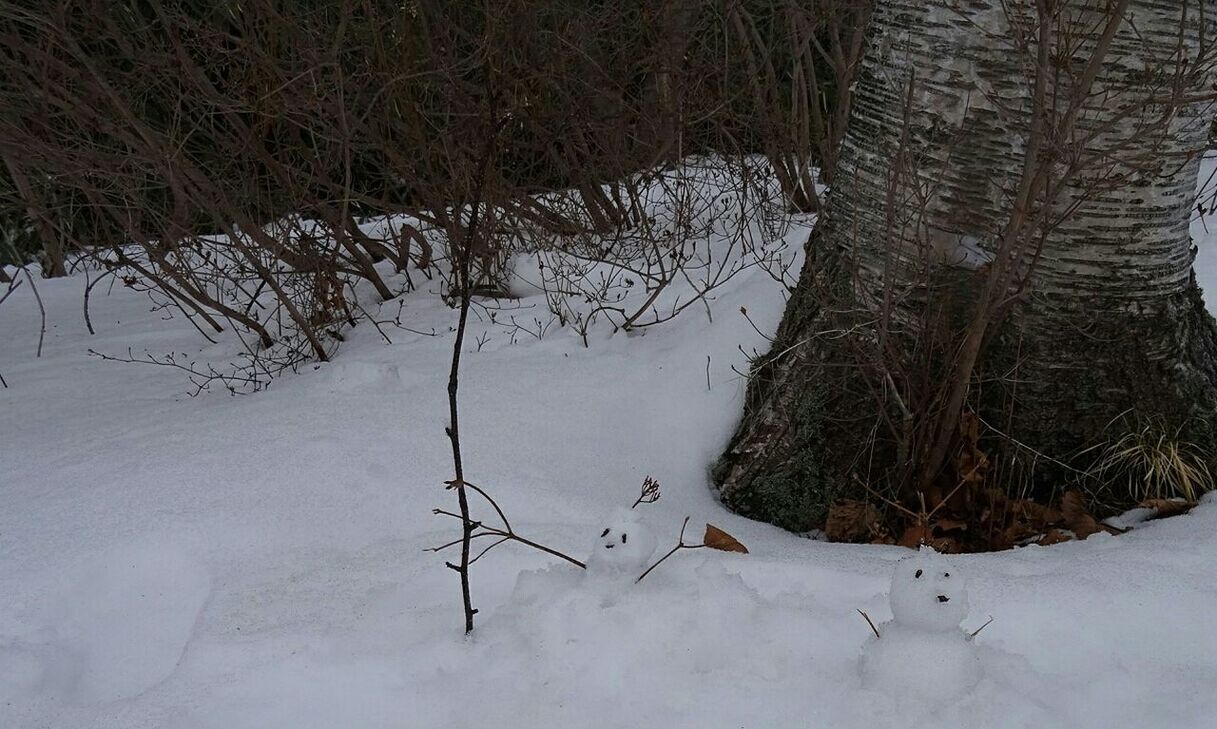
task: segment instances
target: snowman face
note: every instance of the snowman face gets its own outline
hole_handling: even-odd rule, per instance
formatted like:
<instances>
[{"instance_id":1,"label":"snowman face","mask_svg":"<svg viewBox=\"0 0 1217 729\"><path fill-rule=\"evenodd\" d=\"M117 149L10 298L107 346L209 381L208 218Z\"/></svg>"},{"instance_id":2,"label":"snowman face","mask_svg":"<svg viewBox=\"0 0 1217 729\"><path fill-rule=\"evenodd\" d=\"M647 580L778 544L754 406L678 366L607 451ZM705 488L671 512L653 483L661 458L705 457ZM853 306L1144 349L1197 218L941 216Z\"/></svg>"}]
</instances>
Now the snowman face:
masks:
<instances>
[{"instance_id":1,"label":"snowman face","mask_svg":"<svg viewBox=\"0 0 1217 729\"><path fill-rule=\"evenodd\" d=\"M952 569L952 565L931 549L923 547L917 555L906 558L898 563L893 576L889 598L895 623L920 630L937 631L957 630L968 614L968 599L963 577Z\"/></svg>"},{"instance_id":2,"label":"snowman face","mask_svg":"<svg viewBox=\"0 0 1217 729\"><path fill-rule=\"evenodd\" d=\"M642 572L657 546L656 537L641 521L637 514L629 510L618 510L601 529L593 545L593 550L587 562L588 569L602 571L619 571Z\"/></svg>"}]
</instances>

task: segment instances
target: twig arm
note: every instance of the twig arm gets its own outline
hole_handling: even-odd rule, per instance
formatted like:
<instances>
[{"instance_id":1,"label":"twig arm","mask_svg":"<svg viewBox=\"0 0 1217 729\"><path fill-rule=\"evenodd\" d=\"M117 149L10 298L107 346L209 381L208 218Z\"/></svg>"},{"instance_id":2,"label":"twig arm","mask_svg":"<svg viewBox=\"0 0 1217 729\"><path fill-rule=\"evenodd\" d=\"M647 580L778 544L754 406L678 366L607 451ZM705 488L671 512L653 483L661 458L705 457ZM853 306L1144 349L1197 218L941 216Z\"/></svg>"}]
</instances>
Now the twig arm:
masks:
<instances>
[{"instance_id":1,"label":"twig arm","mask_svg":"<svg viewBox=\"0 0 1217 729\"><path fill-rule=\"evenodd\" d=\"M682 525L677 545L645 570L635 581L635 583L640 582L657 567L677 552L683 549L693 549L704 548L706 544L700 544L692 545L684 543L683 539L690 517L686 516Z\"/></svg>"},{"instance_id":2,"label":"twig arm","mask_svg":"<svg viewBox=\"0 0 1217 729\"><path fill-rule=\"evenodd\" d=\"M876 638L881 638L880 634L872 620L867 613L860 609L857 609L857 612L865 619L867 623L870 627Z\"/></svg>"}]
</instances>

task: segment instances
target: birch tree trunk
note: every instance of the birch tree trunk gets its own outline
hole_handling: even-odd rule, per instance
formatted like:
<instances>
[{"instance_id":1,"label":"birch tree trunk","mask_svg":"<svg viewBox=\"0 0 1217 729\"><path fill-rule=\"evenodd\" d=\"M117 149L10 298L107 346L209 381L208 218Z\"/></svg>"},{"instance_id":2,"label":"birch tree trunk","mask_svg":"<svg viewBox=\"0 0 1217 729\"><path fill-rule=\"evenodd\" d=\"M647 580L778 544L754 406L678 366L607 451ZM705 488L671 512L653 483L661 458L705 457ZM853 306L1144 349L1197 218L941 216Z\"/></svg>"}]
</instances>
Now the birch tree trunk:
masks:
<instances>
[{"instance_id":1,"label":"birch tree trunk","mask_svg":"<svg viewBox=\"0 0 1217 729\"><path fill-rule=\"evenodd\" d=\"M770 353L755 364L742 422L713 474L724 504L742 513L800 531L821 524L829 504L860 482L894 484L893 493L904 495L942 473L946 441L961 417L954 377L964 405L1004 435L1006 464L1039 464L1028 478L1055 479L1042 454L1064 462L1111 435L1109 425L1134 412L1216 454L1213 422L1217 407L1217 328L1205 310L1192 271L1193 250L1188 226L1211 107L1215 0L881 0L875 10L848 130L827 210L808 245L807 262Z\"/></svg>"}]
</instances>

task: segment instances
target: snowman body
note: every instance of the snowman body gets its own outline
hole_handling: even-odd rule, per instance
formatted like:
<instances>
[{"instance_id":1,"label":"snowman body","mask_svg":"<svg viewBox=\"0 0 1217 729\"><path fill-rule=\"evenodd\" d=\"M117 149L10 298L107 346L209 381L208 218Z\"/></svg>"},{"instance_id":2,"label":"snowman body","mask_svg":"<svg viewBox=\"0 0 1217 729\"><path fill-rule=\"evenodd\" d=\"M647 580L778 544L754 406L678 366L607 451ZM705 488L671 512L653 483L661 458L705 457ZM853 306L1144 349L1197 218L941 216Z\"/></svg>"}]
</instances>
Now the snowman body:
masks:
<instances>
[{"instance_id":1,"label":"snowman body","mask_svg":"<svg viewBox=\"0 0 1217 729\"><path fill-rule=\"evenodd\" d=\"M545 280L544 265L539 253L523 252L517 252L510 257L506 270L506 291L510 297L518 299L540 294L545 292Z\"/></svg>"},{"instance_id":2,"label":"snowman body","mask_svg":"<svg viewBox=\"0 0 1217 729\"><path fill-rule=\"evenodd\" d=\"M981 666L974 644L960 626L968 612L968 596L965 582L950 563L931 549L923 547L917 554L900 561L894 571L889 597L893 618L878 627L879 637L870 639L863 648L861 667L864 685L902 696L941 699L956 697L974 687L980 678Z\"/></svg>"}]
</instances>

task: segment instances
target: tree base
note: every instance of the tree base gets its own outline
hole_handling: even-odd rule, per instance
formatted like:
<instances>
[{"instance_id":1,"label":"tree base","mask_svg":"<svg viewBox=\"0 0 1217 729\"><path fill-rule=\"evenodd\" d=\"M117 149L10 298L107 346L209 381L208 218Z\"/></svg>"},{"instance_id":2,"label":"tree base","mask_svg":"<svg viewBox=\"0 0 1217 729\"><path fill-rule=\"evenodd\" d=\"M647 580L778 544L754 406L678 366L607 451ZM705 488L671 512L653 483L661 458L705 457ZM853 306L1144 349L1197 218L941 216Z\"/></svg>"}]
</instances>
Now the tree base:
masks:
<instances>
[{"instance_id":1,"label":"tree base","mask_svg":"<svg viewBox=\"0 0 1217 729\"><path fill-rule=\"evenodd\" d=\"M1047 503L1066 488L1099 489L1100 485L1083 477L1108 445L1127 433L1149 427L1207 457L1209 470L1217 475L1217 324L1204 308L1200 290L1194 283L1182 294L1161 299L1156 309L1103 307L1097 299L1084 309L1067 310L1045 299L1032 300L1013 312L989 343L968 404L983 421L981 448L997 466L988 485L1010 493L1017 489ZM843 499L874 500L862 482L899 500L891 481L901 472L900 447L892 426L901 413L866 373L844 338L819 335L855 325L824 307L826 283L834 279L832 261L808 261L802 274L811 280L792 297L770 353L755 363L742 420L726 451L713 468L712 480L724 504L735 512L798 532L822 527L832 504ZM1101 502L1112 509L1130 505L1135 496L1108 491Z\"/></svg>"},{"instance_id":2,"label":"tree base","mask_svg":"<svg viewBox=\"0 0 1217 729\"><path fill-rule=\"evenodd\" d=\"M993 415L985 419L1006 435L994 440L1008 464L1013 465L1034 494L1046 498L1067 484L1083 481L1076 470L1087 470L1102 454L1103 448L1129 433L1147 429L1206 455L1210 470L1217 475L1217 323L1207 311L1194 279L1183 293L1160 300L1156 307L1104 311L1096 300L1093 307L1067 309L1045 300L1032 300L1002 330L987 361L986 378L990 384L979 392L979 406ZM1112 508L1128 506L1129 499L1112 492Z\"/></svg>"},{"instance_id":3,"label":"tree base","mask_svg":"<svg viewBox=\"0 0 1217 729\"><path fill-rule=\"evenodd\" d=\"M838 258L809 255L801 275L801 282L788 304L770 352L754 362L745 402L745 413L728 447L712 469L712 480L723 503L735 512L800 533L822 526L830 505L850 492L849 475L868 429L856 427L860 421L843 417L846 412L863 413L875 410L853 372L839 365L851 356L840 342L814 335L841 326L840 318L820 304L826 286L843 292ZM815 251L815 231L807 250Z\"/></svg>"}]
</instances>

